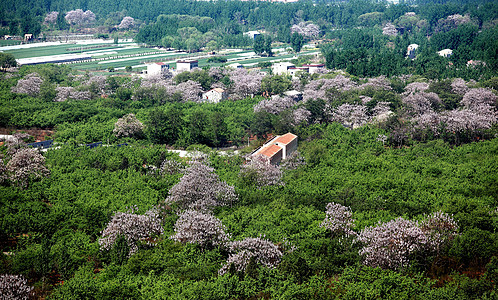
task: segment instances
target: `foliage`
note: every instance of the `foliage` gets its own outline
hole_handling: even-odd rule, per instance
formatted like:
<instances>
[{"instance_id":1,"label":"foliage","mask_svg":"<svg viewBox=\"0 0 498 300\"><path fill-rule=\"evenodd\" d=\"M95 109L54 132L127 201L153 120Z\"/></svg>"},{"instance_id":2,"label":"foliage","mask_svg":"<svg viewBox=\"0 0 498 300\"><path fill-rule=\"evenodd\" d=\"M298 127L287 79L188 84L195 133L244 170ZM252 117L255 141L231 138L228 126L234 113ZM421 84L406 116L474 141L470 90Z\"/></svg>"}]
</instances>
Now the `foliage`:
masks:
<instances>
[{"instance_id":1,"label":"foliage","mask_svg":"<svg viewBox=\"0 0 498 300\"><path fill-rule=\"evenodd\" d=\"M45 165L45 159L37 150L33 149L24 148L17 151L8 162L6 167L10 174L10 180L15 183L19 186L26 188L29 184L31 180L33 180L47 177L50 173L50 172Z\"/></svg>"},{"instance_id":2,"label":"foliage","mask_svg":"<svg viewBox=\"0 0 498 300\"><path fill-rule=\"evenodd\" d=\"M178 219L175 224L175 234L169 238L178 242L198 244L202 247L207 248L214 246L225 246L229 239L229 235L225 232L225 228L219 219L208 213L204 213L193 210L186 210L180 214Z\"/></svg>"},{"instance_id":3,"label":"foliage","mask_svg":"<svg viewBox=\"0 0 498 300\"><path fill-rule=\"evenodd\" d=\"M118 137L139 137L144 129L144 125L136 118L134 114L131 113L121 118L115 123L115 127L113 133Z\"/></svg>"}]
</instances>

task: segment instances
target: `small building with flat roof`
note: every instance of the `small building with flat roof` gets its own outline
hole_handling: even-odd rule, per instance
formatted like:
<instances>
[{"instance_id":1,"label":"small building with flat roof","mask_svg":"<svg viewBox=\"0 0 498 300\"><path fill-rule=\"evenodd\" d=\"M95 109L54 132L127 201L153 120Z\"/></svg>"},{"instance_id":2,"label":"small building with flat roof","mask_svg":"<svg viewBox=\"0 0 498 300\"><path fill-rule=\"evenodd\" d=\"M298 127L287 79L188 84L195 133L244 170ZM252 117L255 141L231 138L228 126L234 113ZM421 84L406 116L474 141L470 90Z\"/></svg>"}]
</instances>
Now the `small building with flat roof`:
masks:
<instances>
[{"instance_id":1,"label":"small building with flat roof","mask_svg":"<svg viewBox=\"0 0 498 300\"><path fill-rule=\"evenodd\" d=\"M197 68L198 66L198 61L196 60L178 60L176 63L176 70L178 73L187 71L191 71L193 68Z\"/></svg>"},{"instance_id":2,"label":"small building with flat roof","mask_svg":"<svg viewBox=\"0 0 498 300\"><path fill-rule=\"evenodd\" d=\"M251 158L262 157L267 163L271 164L276 165L280 164L281 160L289 157L293 152L297 150L297 136L291 133L287 133L280 136L275 137L258 149L251 154Z\"/></svg>"},{"instance_id":3,"label":"small building with flat roof","mask_svg":"<svg viewBox=\"0 0 498 300\"><path fill-rule=\"evenodd\" d=\"M212 103L218 103L228 98L228 94L227 93L224 89L220 88L214 88L202 94L202 97L203 101L209 102Z\"/></svg>"}]
</instances>

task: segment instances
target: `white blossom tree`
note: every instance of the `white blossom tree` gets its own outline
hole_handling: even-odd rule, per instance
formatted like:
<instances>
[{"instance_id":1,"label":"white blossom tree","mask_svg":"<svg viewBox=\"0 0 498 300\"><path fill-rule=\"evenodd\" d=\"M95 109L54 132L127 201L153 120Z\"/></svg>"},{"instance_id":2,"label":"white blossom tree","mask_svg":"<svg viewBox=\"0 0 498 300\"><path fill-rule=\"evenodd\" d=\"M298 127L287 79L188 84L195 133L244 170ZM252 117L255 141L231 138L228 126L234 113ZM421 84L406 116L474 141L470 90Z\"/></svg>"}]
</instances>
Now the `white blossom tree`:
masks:
<instances>
[{"instance_id":1,"label":"white blossom tree","mask_svg":"<svg viewBox=\"0 0 498 300\"><path fill-rule=\"evenodd\" d=\"M32 180L42 178L49 176L50 172L45 165L45 158L37 150L29 148L23 148L16 152L11 159L7 164L7 169L10 173L11 181L22 187L26 187L29 185L29 181Z\"/></svg>"},{"instance_id":2,"label":"white blossom tree","mask_svg":"<svg viewBox=\"0 0 498 300\"><path fill-rule=\"evenodd\" d=\"M396 27L391 23L386 23L384 27L383 28L383 35L394 36L396 36L398 33Z\"/></svg>"},{"instance_id":3,"label":"white blossom tree","mask_svg":"<svg viewBox=\"0 0 498 300\"><path fill-rule=\"evenodd\" d=\"M229 75L232 82L231 89L231 93L235 94L238 97L243 98L254 95L260 92L261 88L261 83L264 76L256 71L248 71L244 69L238 68L230 71Z\"/></svg>"},{"instance_id":4,"label":"white blossom tree","mask_svg":"<svg viewBox=\"0 0 498 300\"><path fill-rule=\"evenodd\" d=\"M424 82L412 82L405 87L403 95L408 95L413 93L424 92L428 89L429 89L429 84Z\"/></svg>"},{"instance_id":5,"label":"white blossom tree","mask_svg":"<svg viewBox=\"0 0 498 300\"><path fill-rule=\"evenodd\" d=\"M288 97L283 97L276 95L270 98L262 100L254 106L254 112L265 112L273 114L278 114L287 109L293 107L296 103L292 98Z\"/></svg>"},{"instance_id":6,"label":"white blossom tree","mask_svg":"<svg viewBox=\"0 0 498 300\"><path fill-rule=\"evenodd\" d=\"M230 255L225 265L219 270L219 274L222 275L228 272L232 263L236 271L244 271L248 265L252 257L254 257L257 263L269 268L275 268L280 264L283 254L275 244L270 241L260 237L256 238L247 238L241 241L236 241L229 243L229 249L233 254Z\"/></svg>"},{"instance_id":7,"label":"white blossom tree","mask_svg":"<svg viewBox=\"0 0 498 300\"><path fill-rule=\"evenodd\" d=\"M129 16L125 16L122 20L118 26L119 29L127 29L131 28L135 26L135 22L134 18Z\"/></svg>"},{"instance_id":8,"label":"white blossom tree","mask_svg":"<svg viewBox=\"0 0 498 300\"><path fill-rule=\"evenodd\" d=\"M465 95L469 90L469 88L466 83L462 78L454 78L451 84L452 90L455 93L461 95Z\"/></svg>"},{"instance_id":9,"label":"white blossom tree","mask_svg":"<svg viewBox=\"0 0 498 300\"><path fill-rule=\"evenodd\" d=\"M226 233L226 229L218 218L209 213L205 213L194 210L187 210L180 214L178 219L174 226L175 234L170 238L178 242L199 244L202 248L208 248L214 246L225 246L229 240L229 235Z\"/></svg>"},{"instance_id":10,"label":"white blossom tree","mask_svg":"<svg viewBox=\"0 0 498 300\"><path fill-rule=\"evenodd\" d=\"M495 106L498 102L498 97L490 89L482 88L474 88L468 90L461 101L460 104L466 108L470 109L474 109L482 105L491 106Z\"/></svg>"},{"instance_id":11,"label":"white blossom tree","mask_svg":"<svg viewBox=\"0 0 498 300\"><path fill-rule=\"evenodd\" d=\"M354 226L354 220L352 216L351 208L344 206L340 204L331 202L327 204L326 211L326 217L324 221L319 226L324 227L332 231L332 235L340 235L351 236L356 234L352 229Z\"/></svg>"},{"instance_id":12,"label":"white blossom tree","mask_svg":"<svg viewBox=\"0 0 498 300\"><path fill-rule=\"evenodd\" d=\"M19 79L16 86L12 87L11 91L14 93L22 94L26 94L30 96L35 96L39 94L40 90L40 88L44 80L36 73L30 73L23 78L25 79Z\"/></svg>"},{"instance_id":13,"label":"white blossom tree","mask_svg":"<svg viewBox=\"0 0 498 300\"><path fill-rule=\"evenodd\" d=\"M310 22L301 22L298 24L296 24L291 27L291 33L297 33L305 37L312 38L317 38L320 32L320 27Z\"/></svg>"},{"instance_id":14,"label":"white blossom tree","mask_svg":"<svg viewBox=\"0 0 498 300\"><path fill-rule=\"evenodd\" d=\"M91 11L90 10L84 11L81 9L75 9L77 10L72 10L66 13L66 14L65 18L68 23L72 25L77 25L79 26L89 24L94 22L96 18L95 14Z\"/></svg>"},{"instance_id":15,"label":"white blossom tree","mask_svg":"<svg viewBox=\"0 0 498 300\"><path fill-rule=\"evenodd\" d=\"M367 107L363 105L359 105L349 104L346 103L339 106L333 110L332 115L332 121L340 123L344 126L352 129L360 127L366 124L369 120L367 113Z\"/></svg>"},{"instance_id":16,"label":"white blossom tree","mask_svg":"<svg viewBox=\"0 0 498 300\"><path fill-rule=\"evenodd\" d=\"M133 113L129 113L131 114L126 115L121 118L115 123L115 127L113 132L116 137L136 137L142 134L145 127L142 122L139 121Z\"/></svg>"},{"instance_id":17,"label":"white blossom tree","mask_svg":"<svg viewBox=\"0 0 498 300\"><path fill-rule=\"evenodd\" d=\"M29 299L32 295L33 287L29 286L26 279L21 275L0 274L0 299L4 299L6 300L10 299L15 300L25 300Z\"/></svg>"},{"instance_id":18,"label":"white blossom tree","mask_svg":"<svg viewBox=\"0 0 498 300\"><path fill-rule=\"evenodd\" d=\"M241 166L241 169L238 175L245 180L253 183L259 188L267 186L282 186L285 184L282 180L282 172L280 168L269 163L262 157L252 157L249 162Z\"/></svg>"},{"instance_id":19,"label":"white blossom tree","mask_svg":"<svg viewBox=\"0 0 498 300\"><path fill-rule=\"evenodd\" d=\"M47 13L46 18L45 16L44 23L47 24L55 24L58 16L60 12L54 11L51 12Z\"/></svg>"},{"instance_id":20,"label":"white blossom tree","mask_svg":"<svg viewBox=\"0 0 498 300\"><path fill-rule=\"evenodd\" d=\"M201 84L195 81L189 80L181 83L176 86L176 91L181 93L182 95L183 101L187 102L189 101L196 102L200 102L202 93L203 92Z\"/></svg>"},{"instance_id":21,"label":"white blossom tree","mask_svg":"<svg viewBox=\"0 0 498 300\"><path fill-rule=\"evenodd\" d=\"M99 240L99 243L101 250L110 250L119 238L124 237L129 248L129 256L138 250L139 243L143 243L150 246L154 245L152 238L155 236L163 234L164 230L161 223L158 213L155 209L148 211L143 215L133 213L136 208L127 213L121 212L117 212L112 216L111 220L107 225L105 229L101 232L102 236Z\"/></svg>"},{"instance_id":22,"label":"white blossom tree","mask_svg":"<svg viewBox=\"0 0 498 300\"><path fill-rule=\"evenodd\" d=\"M204 211L209 210L216 206L231 204L238 199L233 186L229 186L226 182L220 180L214 169L199 162L192 162L191 166L185 170L185 175L181 178L179 183L175 185L170 189L169 194L165 201L166 206L176 202L181 208L186 208Z\"/></svg>"}]
</instances>

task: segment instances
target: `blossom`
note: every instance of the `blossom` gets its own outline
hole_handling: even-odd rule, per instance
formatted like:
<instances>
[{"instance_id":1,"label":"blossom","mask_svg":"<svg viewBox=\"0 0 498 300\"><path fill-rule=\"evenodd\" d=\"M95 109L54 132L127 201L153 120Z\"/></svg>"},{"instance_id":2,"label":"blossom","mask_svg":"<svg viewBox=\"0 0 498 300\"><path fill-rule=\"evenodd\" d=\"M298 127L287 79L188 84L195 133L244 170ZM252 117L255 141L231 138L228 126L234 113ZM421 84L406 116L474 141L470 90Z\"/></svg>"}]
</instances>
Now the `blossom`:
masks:
<instances>
[{"instance_id":1,"label":"blossom","mask_svg":"<svg viewBox=\"0 0 498 300\"><path fill-rule=\"evenodd\" d=\"M352 216L351 208L344 206L340 204L331 202L327 204L326 211L326 217L324 221L319 225L331 230L334 235L344 235L346 236L355 235L355 232L351 230L354 226L354 220Z\"/></svg>"},{"instance_id":2,"label":"blossom","mask_svg":"<svg viewBox=\"0 0 498 300\"><path fill-rule=\"evenodd\" d=\"M116 137L129 137L136 136L140 135L145 127L142 122L137 119L133 113L129 113L131 114L126 115L121 118L115 123L115 127L113 132Z\"/></svg>"},{"instance_id":3,"label":"blossom","mask_svg":"<svg viewBox=\"0 0 498 300\"><path fill-rule=\"evenodd\" d=\"M26 94L30 96L35 96L39 94L41 85L42 84L44 80L36 73L30 73L23 78L25 79L19 79L16 86L11 89L12 93Z\"/></svg>"},{"instance_id":4,"label":"blossom","mask_svg":"<svg viewBox=\"0 0 498 300\"><path fill-rule=\"evenodd\" d=\"M59 14L60 13L56 11L52 11L47 14L44 20L44 23L47 24L52 24L56 23L57 18Z\"/></svg>"},{"instance_id":5,"label":"blossom","mask_svg":"<svg viewBox=\"0 0 498 300\"><path fill-rule=\"evenodd\" d=\"M27 300L32 294L33 287L29 286L26 279L22 275L18 275L0 274L0 291L1 299L12 299Z\"/></svg>"},{"instance_id":6,"label":"blossom","mask_svg":"<svg viewBox=\"0 0 498 300\"><path fill-rule=\"evenodd\" d=\"M270 98L262 100L254 106L254 112L265 112L273 114L278 114L283 111L295 105L296 103L292 98L288 97L283 97L276 95Z\"/></svg>"},{"instance_id":7,"label":"blossom","mask_svg":"<svg viewBox=\"0 0 498 300\"><path fill-rule=\"evenodd\" d=\"M381 32L385 35L392 36L396 36L398 32L397 31L396 27L391 23L387 22L383 28L383 32Z\"/></svg>"},{"instance_id":8,"label":"blossom","mask_svg":"<svg viewBox=\"0 0 498 300\"><path fill-rule=\"evenodd\" d=\"M250 161L242 166L238 176L254 183L257 187L261 188L262 187L275 185L276 186L282 186L285 184L282 180L282 172L280 168L269 163L265 161L263 157L252 157Z\"/></svg>"},{"instance_id":9,"label":"blossom","mask_svg":"<svg viewBox=\"0 0 498 300\"><path fill-rule=\"evenodd\" d=\"M135 24L135 19L129 16L125 16L122 20L118 26L119 29L127 29L133 27Z\"/></svg>"},{"instance_id":10,"label":"blossom","mask_svg":"<svg viewBox=\"0 0 498 300\"><path fill-rule=\"evenodd\" d=\"M70 24L79 25L88 24L94 22L96 17L94 13L89 10L85 11L81 9L75 9L77 10L72 10L66 13L65 20Z\"/></svg>"},{"instance_id":11,"label":"blossom","mask_svg":"<svg viewBox=\"0 0 498 300\"><path fill-rule=\"evenodd\" d=\"M209 213L205 213L194 210L186 210L185 212L181 213L174 227L175 234L170 238L178 242L185 243L193 243L201 245L202 247L217 246L224 246L229 240L229 235L225 233L226 228L222 224L220 220Z\"/></svg>"},{"instance_id":12,"label":"blossom","mask_svg":"<svg viewBox=\"0 0 498 300\"><path fill-rule=\"evenodd\" d=\"M316 25L310 22L309 23L305 22L301 22L298 24L296 24L291 27L291 33L297 33L305 37L315 38L319 36L320 30L319 26Z\"/></svg>"},{"instance_id":13,"label":"blossom","mask_svg":"<svg viewBox=\"0 0 498 300\"><path fill-rule=\"evenodd\" d=\"M367 107L362 105L354 105L346 103L341 105L333 110L332 115L332 121L339 122L344 126L350 128L356 128L362 126L368 122L369 118L367 115Z\"/></svg>"}]
</instances>

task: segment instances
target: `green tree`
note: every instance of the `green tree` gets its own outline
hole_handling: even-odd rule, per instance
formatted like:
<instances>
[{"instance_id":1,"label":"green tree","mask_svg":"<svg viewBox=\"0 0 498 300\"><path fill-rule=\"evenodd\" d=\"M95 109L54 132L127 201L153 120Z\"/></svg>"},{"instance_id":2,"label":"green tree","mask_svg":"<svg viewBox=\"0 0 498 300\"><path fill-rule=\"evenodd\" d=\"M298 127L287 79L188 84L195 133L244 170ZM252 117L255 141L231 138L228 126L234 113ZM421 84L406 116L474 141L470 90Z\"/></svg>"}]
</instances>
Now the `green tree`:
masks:
<instances>
[{"instance_id":1,"label":"green tree","mask_svg":"<svg viewBox=\"0 0 498 300\"><path fill-rule=\"evenodd\" d=\"M12 54L0 52L0 67L3 69L17 66L17 63L15 58Z\"/></svg>"},{"instance_id":2,"label":"green tree","mask_svg":"<svg viewBox=\"0 0 498 300\"><path fill-rule=\"evenodd\" d=\"M254 44L253 48L255 53L259 55L265 52L265 40L264 36L260 35L257 35L254 39Z\"/></svg>"},{"instance_id":3,"label":"green tree","mask_svg":"<svg viewBox=\"0 0 498 300\"><path fill-rule=\"evenodd\" d=\"M293 50L297 53L301 51L302 47L304 44L304 37L296 32L294 32L291 37L291 45Z\"/></svg>"}]
</instances>

